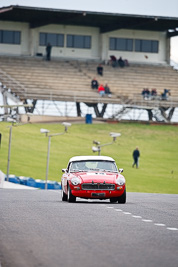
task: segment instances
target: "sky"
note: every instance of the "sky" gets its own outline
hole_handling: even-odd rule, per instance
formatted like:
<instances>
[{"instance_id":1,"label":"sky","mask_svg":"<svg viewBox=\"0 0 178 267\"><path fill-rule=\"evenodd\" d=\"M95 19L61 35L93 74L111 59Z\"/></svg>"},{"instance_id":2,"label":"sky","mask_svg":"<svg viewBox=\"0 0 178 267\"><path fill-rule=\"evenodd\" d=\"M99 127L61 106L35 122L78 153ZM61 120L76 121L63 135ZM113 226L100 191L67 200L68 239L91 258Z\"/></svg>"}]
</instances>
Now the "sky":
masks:
<instances>
[{"instance_id":1,"label":"sky","mask_svg":"<svg viewBox=\"0 0 178 267\"><path fill-rule=\"evenodd\" d=\"M178 17L178 0L168 0L170 1L162 0L150 0L146 1L142 0L98 0L99 1L93 0L62 0L64 1L58 0L37 0L39 1L33 0L0 0L0 6L17 5L53 8L64 9L68 9L88 11L99 11L119 13L132 14L148 15L171 16Z\"/></svg>"},{"instance_id":2,"label":"sky","mask_svg":"<svg viewBox=\"0 0 178 267\"><path fill-rule=\"evenodd\" d=\"M126 14L147 15L153 15L171 17L178 17L178 0L147 0L149 1L141 0L96 0L62 0L64 1L58 0L4 0L0 0L0 7L12 5L16 5L36 7L40 7L62 9L76 10L89 11L101 12L116 13ZM178 37L173 37L171 40L171 59L178 63Z\"/></svg>"}]
</instances>

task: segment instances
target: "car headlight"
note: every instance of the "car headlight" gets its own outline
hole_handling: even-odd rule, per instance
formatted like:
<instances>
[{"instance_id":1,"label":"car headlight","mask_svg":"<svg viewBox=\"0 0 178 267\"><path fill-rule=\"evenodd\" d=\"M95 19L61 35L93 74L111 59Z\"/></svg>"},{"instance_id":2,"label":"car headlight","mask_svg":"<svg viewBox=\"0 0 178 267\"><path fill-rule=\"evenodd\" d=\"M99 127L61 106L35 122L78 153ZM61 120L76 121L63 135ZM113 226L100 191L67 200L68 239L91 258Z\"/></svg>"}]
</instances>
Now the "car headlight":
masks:
<instances>
[{"instance_id":1,"label":"car headlight","mask_svg":"<svg viewBox=\"0 0 178 267\"><path fill-rule=\"evenodd\" d=\"M120 185L124 185L125 183L125 178L123 177L119 177L116 181L117 184Z\"/></svg>"},{"instance_id":2,"label":"car headlight","mask_svg":"<svg viewBox=\"0 0 178 267\"><path fill-rule=\"evenodd\" d=\"M71 179L71 183L74 185L76 185L80 184L80 179L78 177L74 177Z\"/></svg>"}]
</instances>

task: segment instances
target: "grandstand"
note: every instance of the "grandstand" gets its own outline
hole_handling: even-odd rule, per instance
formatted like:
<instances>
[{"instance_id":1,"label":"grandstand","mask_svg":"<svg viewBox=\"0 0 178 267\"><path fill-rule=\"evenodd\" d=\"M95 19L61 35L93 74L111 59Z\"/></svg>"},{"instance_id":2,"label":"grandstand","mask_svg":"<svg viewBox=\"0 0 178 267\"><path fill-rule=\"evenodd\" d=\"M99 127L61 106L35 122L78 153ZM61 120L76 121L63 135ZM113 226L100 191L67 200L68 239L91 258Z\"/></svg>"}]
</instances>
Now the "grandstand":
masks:
<instances>
[{"instance_id":1,"label":"grandstand","mask_svg":"<svg viewBox=\"0 0 178 267\"><path fill-rule=\"evenodd\" d=\"M122 105L122 109L111 116L118 119L126 109L134 109L147 110L150 120L155 119L161 121L170 121L175 110L178 106L178 72L170 67L170 38L177 35L178 18L147 16L97 12L39 8L19 6L10 6L0 8L0 81L2 85L0 89L3 96L4 106L8 104L7 98L13 99L16 103L20 102L26 104L32 99L33 107L26 107L26 112L33 113L39 100L50 101L76 102L77 115L81 116L81 103L85 103L87 107L93 107L96 117L103 117L108 104ZM93 76L97 78L100 84L108 84L112 92L112 97L100 97L98 93L90 87ZM130 66L123 68L114 68L106 64L113 53L117 58L121 56L129 61ZM157 88L158 96L153 100L144 100L141 94L143 88ZM45 46L50 42L52 46L52 61L45 61ZM168 89L172 92L168 100L162 101L160 96L164 89ZM104 76L96 76L96 68L99 63L104 64ZM9 114L9 108L5 107L5 115Z\"/></svg>"},{"instance_id":2,"label":"grandstand","mask_svg":"<svg viewBox=\"0 0 178 267\"><path fill-rule=\"evenodd\" d=\"M90 106L93 106L99 103L108 104L123 104L126 108L136 106L145 109L151 109L159 107L170 108L174 108L178 106L178 78L177 71L172 69L169 65L132 64L128 67L122 68L114 68L104 64L104 75L101 77L96 74L96 69L98 62L92 61L62 60L54 60L49 62L40 58L24 57L14 57L0 56L0 80L2 84L6 86L6 90L10 89L11 94L16 97L21 101L24 102L30 99L36 100L68 101L70 102L85 103ZM96 90L91 89L90 85L92 77L97 77L99 83L108 83L112 92L112 98L100 97ZM143 88L148 87L149 89L156 88L159 95L156 100L143 100L141 93ZM160 96L164 88L171 89L171 95L167 101L162 101Z\"/></svg>"}]
</instances>

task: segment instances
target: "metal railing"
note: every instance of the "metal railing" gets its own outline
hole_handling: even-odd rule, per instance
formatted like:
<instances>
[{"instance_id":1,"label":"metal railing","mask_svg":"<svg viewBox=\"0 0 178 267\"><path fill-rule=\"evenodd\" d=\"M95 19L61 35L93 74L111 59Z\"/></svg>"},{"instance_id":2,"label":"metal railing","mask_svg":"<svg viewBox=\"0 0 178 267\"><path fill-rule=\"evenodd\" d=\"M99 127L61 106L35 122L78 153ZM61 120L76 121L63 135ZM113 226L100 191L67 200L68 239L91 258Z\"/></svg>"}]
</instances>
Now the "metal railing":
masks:
<instances>
[{"instance_id":1,"label":"metal railing","mask_svg":"<svg viewBox=\"0 0 178 267\"><path fill-rule=\"evenodd\" d=\"M161 98L161 96L156 96L151 98L145 99L144 99L142 95L135 95L132 100L131 103L132 106L141 106L146 108L165 107L170 107L170 108L174 107L178 107L178 97L173 97L169 96L166 101Z\"/></svg>"}]
</instances>

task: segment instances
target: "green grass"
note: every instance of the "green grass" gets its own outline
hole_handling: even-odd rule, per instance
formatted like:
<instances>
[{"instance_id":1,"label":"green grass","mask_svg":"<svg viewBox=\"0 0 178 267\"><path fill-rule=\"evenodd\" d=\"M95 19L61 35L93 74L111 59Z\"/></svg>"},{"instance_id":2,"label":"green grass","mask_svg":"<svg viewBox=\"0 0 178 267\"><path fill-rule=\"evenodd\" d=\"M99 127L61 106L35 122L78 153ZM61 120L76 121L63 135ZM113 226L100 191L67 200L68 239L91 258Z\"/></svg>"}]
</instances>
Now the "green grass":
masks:
<instances>
[{"instance_id":1,"label":"green grass","mask_svg":"<svg viewBox=\"0 0 178 267\"><path fill-rule=\"evenodd\" d=\"M98 140L103 144L111 142L113 140L109 135L110 132L120 132L122 136L117 138L116 142L112 145L103 147L100 154L110 156L115 159L118 166L124 168L124 175L127 181L127 191L135 192L170 193L178 194L178 127L173 126L155 125L156 126L131 123L120 123L116 124L73 124L69 129L67 134L59 136L52 137L51 142L49 169L49 174L48 176L50 180L59 181L62 174L61 169L66 167L70 157L77 155L94 155L91 149L93 140ZM35 179L45 179L46 171L47 150L48 140L44 134L40 134L40 128L45 128L49 129L51 133L63 132L63 126L60 124L30 124L16 127L13 127L12 132L11 158L10 165L10 174L32 177ZM0 122L0 132L2 135L2 140L0 152L0 168L5 174L7 171L7 162L8 152L9 132L8 123ZM132 168L132 152L137 145L141 153L139 169Z\"/></svg>"}]
</instances>

